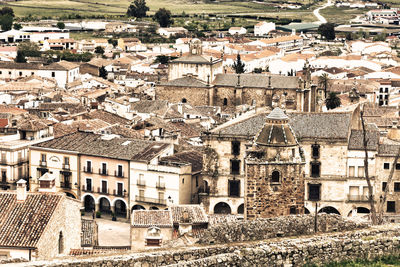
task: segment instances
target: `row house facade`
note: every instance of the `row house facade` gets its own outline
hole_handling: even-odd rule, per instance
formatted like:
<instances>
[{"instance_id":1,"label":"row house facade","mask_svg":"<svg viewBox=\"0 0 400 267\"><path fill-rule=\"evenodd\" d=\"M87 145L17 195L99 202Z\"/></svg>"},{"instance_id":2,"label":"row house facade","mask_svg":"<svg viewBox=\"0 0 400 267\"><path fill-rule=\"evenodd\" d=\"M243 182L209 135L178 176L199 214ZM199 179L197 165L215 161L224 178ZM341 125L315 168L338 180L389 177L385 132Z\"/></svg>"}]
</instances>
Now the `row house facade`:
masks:
<instances>
[{"instance_id":1,"label":"row house facade","mask_svg":"<svg viewBox=\"0 0 400 267\"><path fill-rule=\"evenodd\" d=\"M57 191L65 193L69 196L81 200L82 206L86 212L114 213L118 217L129 217L131 210L140 209L166 209L168 202L180 204L190 204L192 195L192 166L186 162L162 161L163 157L172 156L174 145L143 140L122 138L112 135L100 135L83 132L78 132L35 145L30 147L30 156L32 160L30 164L32 191L37 191L42 180L53 177Z\"/></svg>"}]
</instances>

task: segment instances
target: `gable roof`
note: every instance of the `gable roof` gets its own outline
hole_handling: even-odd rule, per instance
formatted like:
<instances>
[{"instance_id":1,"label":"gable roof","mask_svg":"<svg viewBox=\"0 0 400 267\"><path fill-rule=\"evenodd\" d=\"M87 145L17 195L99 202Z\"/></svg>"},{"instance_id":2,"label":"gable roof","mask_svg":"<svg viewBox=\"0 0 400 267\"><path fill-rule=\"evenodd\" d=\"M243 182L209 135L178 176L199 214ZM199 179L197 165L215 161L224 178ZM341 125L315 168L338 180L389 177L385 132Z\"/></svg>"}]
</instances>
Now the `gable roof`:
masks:
<instances>
[{"instance_id":1,"label":"gable roof","mask_svg":"<svg viewBox=\"0 0 400 267\"><path fill-rule=\"evenodd\" d=\"M200 223L208 223L208 217L201 205L175 205L177 206L172 206L170 207L172 214L173 223L180 223L184 212L187 212L189 216L188 217L189 221L187 223L197 224Z\"/></svg>"},{"instance_id":2,"label":"gable roof","mask_svg":"<svg viewBox=\"0 0 400 267\"><path fill-rule=\"evenodd\" d=\"M201 80L195 78L190 76L184 76L186 77L179 78L165 82L160 84L162 86L168 86L187 87L202 87L206 88L208 87L206 83Z\"/></svg>"},{"instance_id":3,"label":"gable roof","mask_svg":"<svg viewBox=\"0 0 400 267\"><path fill-rule=\"evenodd\" d=\"M34 145L32 148L56 149L89 155L120 159L125 160L129 160L133 159L143 161L151 160L155 156L163 150L167 148L170 145L168 144L136 139L121 138L115 137L111 139L101 135L83 132L77 132L67 135Z\"/></svg>"},{"instance_id":4,"label":"gable roof","mask_svg":"<svg viewBox=\"0 0 400 267\"><path fill-rule=\"evenodd\" d=\"M132 211L132 226L137 227L142 227L147 228L151 226L154 226L162 228L171 228L173 227L173 223L171 211L167 210L136 210Z\"/></svg>"},{"instance_id":5,"label":"gable roof","mask_svg":"<svg viewBox=\"0 0 400 267\"><path fill-rule=\"evenodd\" d=\"M16 193L2 192L0 194L0 247L35 247L40 239L55 210L63 197L63 195L59 194L28 193L25 202L17 202Z\"/></svg>"},{"instance_id":6,"label":"gable roof","mask_svg":"<svg viewBox=\"0 0 400 267\"><path fill-rule=\"evenodd\" d=\"M364 150L364 143L363 145L364 140L363 135L363 131L361 130L351 130L348 147L349 150ZM368 150L378 151L379 135L379 131L366 131L367 149Z\"/></svg>"},{"instance_id":7,"label":"gable roof","mask_svg":"<svg viewBox=\"0 0 400 267\"><path fill-rule=\"evenodd\" d=\"M202 170L203 166L203 155L201 152L195 151L183 151L170 156L161 158L160 161L172 162L185 163L190 163L192 166L192 173L199 172Z\"/></svg>"}]
</instances>

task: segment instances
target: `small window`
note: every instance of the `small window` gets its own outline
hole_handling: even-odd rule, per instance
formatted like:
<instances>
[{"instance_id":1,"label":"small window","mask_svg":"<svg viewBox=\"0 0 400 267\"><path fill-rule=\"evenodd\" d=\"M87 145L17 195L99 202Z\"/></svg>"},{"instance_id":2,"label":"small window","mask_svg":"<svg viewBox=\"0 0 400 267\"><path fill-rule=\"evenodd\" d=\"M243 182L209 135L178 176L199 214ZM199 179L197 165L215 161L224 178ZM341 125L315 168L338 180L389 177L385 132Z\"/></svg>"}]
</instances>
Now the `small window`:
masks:
<instances>
[{"instance_id":1,"label":"small window","mask_svg":"<svg viewBox=\"0 0 400 267\"><path fill-rule=\"evenodd\" d=\"M187 99L186 98L182 98L181 102L183 103L187 103Z\"/></svg>"},{"instance_id":2,"label":"small window","mask_svg":"<svg viewBox=\"0 0 400 267\"><path fill-rule=\"evenodd\" d=\"M228 105L228 101L227 98L224 98L223 101L223 105L226 106Z\"/></svg>"},{"instance_id":3,"label":"small window","mask_svg":"<svg viewBox=\"0 0 400 267\"><path fill-rule=\"evenodd\" d=\"M312 157L315 158L319 158L320 156L320 146L316 144L312 145Z\"/></svg>"},{"instance_id":4,"label":"small window","mask_svg":"<svg viewBox=\"0 0 400 267\"><path fill-rule=\"evenodd\" d=\"M51 76L52 74L52 77L55 77L55 72L52 72Z\"/></svg>"},{"instance_id":5,"label":"small window","mask_svg":"<svg viewBox=\"0 0 400 267\"><path fill-rule=\"evenodd\" d=\"M233 141L232 144L232 155L239 155L240 153L240 142L236 141Z\"/></svg>"},{"instance_id":6,"label":"small window","mask_svg":"<svg viewBox=\"0 0 400 267\"><path fill-rule=\"evenodd\" d=\"M399 182L395 182L394 185L394 191L396 192L400 192L400 183Z\"/></svg>"},{"instance_id":7,"label":"small window","mask_svg":"<svg viewBox=\"0 0 400 267\"><path fill-rule=\"evenodd\" d=\"M20 76L22 76L22 72L20 70L19 75Z\"/></svg>"},{"instance_id":8,"label":"small window","mask_svg":"<svg viewBox=\"0 0 400 267\"><path fill-rule=\"evenodd\" d=\"M395 167L397 169L395 170L400 170L400 164L398 162Z\"/></svg>"},{"instance_id":9,"label":"small window","mask_svg":"<svg viewBox=\"0 0 400 267\"><path fill-rule=\"evenodd\" d=\"M271 183L280 183L280 175L279 171L273 171L271 177Z\"/></svg>"},{"instance_id":10,"label":"small window","mask_svg":"<svg viewBox=\"0 0 400 267\"><path fill-rule=\"evenodd\" d=\"M228 188L229 196L234 197L239 197L240 195L240 180L229 180L228 183Z\"/></svg>"},{"instance_id":11,"label":"small window","mask_svg":"<svg viewBox=\"0 0 400 267\"><path fill-rule=\"evenodd\" d=\"M390 163L384 163L384 167L383 165L384 169L386 169L386 170L390 168Z\"/></svg>"},{"instance_id":12,"label":"small window","mask_svg":"<svg viewBox=\"0 0 400 267\"><path fill-rule=\"evenodd\" d=\"M65 165L69 165L69 157L64 157L64 163Z\"/></svg>"},{"instance_id":13,"label":"small window","mask_svg":"<svg viewBox=\"0 0 400 267\"><path fill-rule=\"evenodd\" d=\"M382 191L385 191L387 184L387 182L382 182Z\"/></svg>"},{"instance_id":14,"label":"small window","mask_svg":"<svg viewBox=\"0 0 400 267\"><path fill-rule=\"evenodd\" d=\"M311 165L311 176L314 177L319 177L320 175L320 163L318 162L312 162Z\"/></svg>"},{"instance_id":15,"label":"small window","mask_svg":"<svg viewBox=\"0 0 400 267\"><path fill-rule=\"evenodd\" d=\"M395 201L387 201L387 212L395 212L396 210L395 205Z\"/></svg>"},{"instance_id":16,"label":"small window","mask_svg":"<svg viewBox=\"0 0 400 267\"><path fill-rule=\"evenodd\" d=\"M42 162L46 162L46 154L41 154L41 160Z\"/></svg>"},{"instance_id":17,"label":"small window","mask_svg":"<svg viewBox=\"0 0 400 267\"><path fill-rule=\"evenodd\" d=\"M231 174L240 174L240 161L238 160L231 160Z\"/></svg>"},{"instance_id":18,"label":"small window","mask_svg":"<svg viewBox=\"0 0 400 267\"><path fill-rule=\"evenodd\" d=\"M295 206L291 206L290 209L290 214L297 214L297 210Z\"/></svg>"},{"instance_id":19,"label":"small window","mask_svg":"<svg viewBox=\"0 0 400 267\"><path fill-rule=\"evenodd\" d=\"M308 184L308 200L313 201L319 201L320 199L320 186L322 185L316 184Z\"/></svg>"}]
</instances>

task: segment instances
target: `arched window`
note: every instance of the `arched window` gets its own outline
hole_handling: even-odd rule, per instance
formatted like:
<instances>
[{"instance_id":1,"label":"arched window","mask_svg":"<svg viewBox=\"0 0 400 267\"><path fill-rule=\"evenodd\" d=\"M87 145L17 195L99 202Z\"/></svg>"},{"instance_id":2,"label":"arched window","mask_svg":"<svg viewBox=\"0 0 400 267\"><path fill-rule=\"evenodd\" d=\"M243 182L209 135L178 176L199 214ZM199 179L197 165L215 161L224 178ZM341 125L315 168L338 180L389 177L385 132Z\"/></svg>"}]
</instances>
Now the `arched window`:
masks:
<instances>
[{"instance_id":1,"label":"arched window","mask_svg":"<svg viewBox=\"0 0 400 267\"><path fill-rule=\"evenodd\" d=\"M280 183L280 175L279 171L276 171L276 170L272 172L271 181L271 183Z\"/></svg>"},{"instance_id":2,"label":"arched window","mask_svg":"<svg viewBox=\"0 0 400 267\"><path fill-rule=\"evenodd\" d=\"M182 102L181 100L182 103L187 103L187 99L186 98L182 98Z\"/></svg>"}]
</instances>

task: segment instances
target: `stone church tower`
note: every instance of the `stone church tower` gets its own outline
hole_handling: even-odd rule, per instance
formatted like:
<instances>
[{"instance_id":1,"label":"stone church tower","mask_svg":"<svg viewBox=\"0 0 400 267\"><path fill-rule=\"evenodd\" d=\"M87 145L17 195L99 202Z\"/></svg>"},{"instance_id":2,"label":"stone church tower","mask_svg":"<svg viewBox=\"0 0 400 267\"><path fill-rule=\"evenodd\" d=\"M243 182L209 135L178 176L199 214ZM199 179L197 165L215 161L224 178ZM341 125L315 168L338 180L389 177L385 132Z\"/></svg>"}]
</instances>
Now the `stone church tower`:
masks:
<instances>
[{"instance_id":1,"label":"stone church tower","mask_svg":"<svg viewBox=\"0 0 400 267\"><path fill-rule=\"evenodd\" d=\"M252 147L247 151L246 162L246 169L245 215L247 219L263 218L280 216L292 214L303 214L304 210L304 173L305 161L302 150L299 145L294 132L290 126L288 117L281 108L276 108L267 116L265 125L255 137Z\"/></svg>"}]
</instances>

